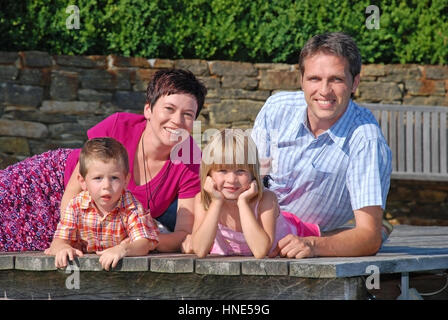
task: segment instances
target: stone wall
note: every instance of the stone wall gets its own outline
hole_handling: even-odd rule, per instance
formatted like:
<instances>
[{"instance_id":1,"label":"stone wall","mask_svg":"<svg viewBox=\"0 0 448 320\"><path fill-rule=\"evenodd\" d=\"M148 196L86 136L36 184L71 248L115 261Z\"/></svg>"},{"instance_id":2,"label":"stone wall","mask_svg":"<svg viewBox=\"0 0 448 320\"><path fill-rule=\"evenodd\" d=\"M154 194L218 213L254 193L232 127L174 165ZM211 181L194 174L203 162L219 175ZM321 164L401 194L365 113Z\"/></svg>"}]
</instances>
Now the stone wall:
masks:
<instances>
[{"instance_id":1,"label":"stone wall","mask_svg":"<svg viewBox=\"0 0 448 320\"><path fill-rule=\"evenodd\" d=\"M278 90L295 90L300 87L300 75L298 65L220 61L148 59L136 57L130 58L111 55L105 56L80 56L50 55L45 52L28 51L24 52L0 52L0 168L34 154L58 147L80 147L86 138L86 130L114 112L121 111L141 113L145 102L145 91L147 82L158 69L174 67L190 69L209 88L203 111L198 118L201 122L201 129L231 127L250 128L258 112L268 97ZM392 65L364 65L361 72L362 80L354 99L360 102L448 106L448 66ZM443 202L444 213L448 219L448 191L437 184L427 183L424 188L435 195L434 207ZM415 190L405 183L393 182L390 199L394 199L404 189ZM416 208L403 201L397 207Z\"/></svg>"}]
</instances>

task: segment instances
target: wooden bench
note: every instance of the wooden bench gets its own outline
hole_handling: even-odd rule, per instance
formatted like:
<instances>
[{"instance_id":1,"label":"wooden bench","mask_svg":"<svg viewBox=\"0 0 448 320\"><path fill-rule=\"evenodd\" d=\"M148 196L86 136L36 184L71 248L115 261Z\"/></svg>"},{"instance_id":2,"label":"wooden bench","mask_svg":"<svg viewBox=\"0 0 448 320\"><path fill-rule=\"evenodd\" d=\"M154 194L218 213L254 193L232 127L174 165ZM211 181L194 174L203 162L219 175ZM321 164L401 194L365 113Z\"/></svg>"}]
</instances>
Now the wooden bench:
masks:
<instances>
[{"instance_id":1,"label":"wooden bench","mask_svg":"<svg viewBox=\"0 0 448 320\"><path fill-rule=\"evenodd\" d=\"M88 255L76 259L76 267L79 271L79 287L68 288L67 284L75 271L57 270L54 266L54 257L44 255L42 252L20 253L0 253L0 298L21 299L172 299L252 300L341 299L347 300L368 298L366 286L368 277L375 268L381 275L395 273L402 275L402 298L409 296L409 273L423 271L448 269L448 227L421 227L400 225L395 227L389 239L375 256L363 257L328 257L301 259L255 259L251 257L222 257L210 256L199 260L195 255L177 254L152 254L141 257L125 257L113 272L102 271L96 255Z\"/></svg>"},{"instance_id":2,"label":"wooden bench","mask_svg":"<svg viewBox=\"0 0 448 320\"><path fill-rule=\"evenodd\" d=\"M428 106L396 105L360 103L360 105L365 107L371 110L380 124L384 135L392 151L392 179L448 181L447 160L447 117L448 107Z\"/></svg>"}]
</instances>

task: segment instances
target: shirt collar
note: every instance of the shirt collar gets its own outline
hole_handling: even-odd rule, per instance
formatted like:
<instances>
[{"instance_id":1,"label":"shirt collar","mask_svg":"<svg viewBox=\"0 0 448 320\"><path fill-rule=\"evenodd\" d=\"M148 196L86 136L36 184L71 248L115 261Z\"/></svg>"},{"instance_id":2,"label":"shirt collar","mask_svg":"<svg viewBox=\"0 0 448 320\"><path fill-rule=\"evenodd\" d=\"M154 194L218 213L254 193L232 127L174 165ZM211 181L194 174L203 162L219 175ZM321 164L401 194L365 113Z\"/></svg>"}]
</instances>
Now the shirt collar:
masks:
<instances>
[{"instance_id":1,"label":"shirt collar","mask_svg":"<svg viewBox=\"0 0 448 320\"><path fill-rule=\"evenodd\" d=\"M354 112L355 106L354 102L350 99L346 110L340 119L328 130L327 131L330 137L334 142L336 144L342 149L346 139L352 126L354 116Z\"/></svg>"},{"instance_id":2,"label":"shirt collar","mask_svg":"<svg viewBox=\"0 0 448 320\"><path fill-rule=\"evenodd\" d=\"M353 119L354 115L354 110L355 106L354 102L350 98L347 108L340 119L334 124L326 131L319 136L323 136L328 135L332 141L342 149L352 124ZM301 120L298 131L298 135L300 135L301 130L305 130L314 136L308 126L307 108L305 108L302 115Z\"/></svg>"},{"instance_id":3,"label":"shirt collar","mask_svg":"<svg viewBox=\"0 0 448 320\"><path fill-rule=\"evenodd\" d=\"M121 210L122 212L123 208L125 211L129 209L134 209L135 207L134 201L126 201L129 196L126 192L124 189L118 201L116 207L110 212L115 212L117 208ZM83 191L82 194L80 207L83 209L90 209L88 208L93 207L96 209L92 198L89 192L87 191Z\"/></svg>"}]
</instances>

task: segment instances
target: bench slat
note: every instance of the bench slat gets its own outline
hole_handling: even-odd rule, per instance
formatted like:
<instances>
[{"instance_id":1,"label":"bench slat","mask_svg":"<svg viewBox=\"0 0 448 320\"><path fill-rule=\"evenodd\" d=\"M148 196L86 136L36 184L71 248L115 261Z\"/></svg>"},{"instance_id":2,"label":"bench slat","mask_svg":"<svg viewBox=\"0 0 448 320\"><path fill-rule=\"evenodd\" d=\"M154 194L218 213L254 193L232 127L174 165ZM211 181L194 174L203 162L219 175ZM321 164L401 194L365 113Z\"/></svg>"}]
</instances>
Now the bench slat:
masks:
<instances>
[{"instance_id":1,"label":"bench slat","mask_svg":"<svg viewBox=\"0 0 448 320\"><path fill-rule=\"evenodd\" d=\"M447 160L448 162L447 155L447 131L446 125L447 117L447 113L440 113L440 172L443 174L447 174Z\"/></svg>"},{"instance_id":2,"label":"bench slat","mask_svg":"<svg viewBox=\"0 0 448 320\"><path fill-rule=\"evenodd\" d=\"M406 172L414 172L414 151L413 149L415 144L414 140L413 129L414 116L412 111L407 111L406 114Z\"/></svg>"},{"instance_id":3,"label":"bench slat","mask_svg":"<svg viewBox=\"0 0 448 320\"><path fill-rule=\"evenodd\" d=\"M420 111L415 111L415 125L414 129L415 137L415 158L414 156L415 162L414 166L415 168L415 172L419 173L423 172L422 161L423 148L422 147L422 112Z\"/></svg>"},{"instance_id":4,"label":"bench slat","mask_svg":"<svg viewBox=\"0 0 448 320\"><path fill-rule=\"evenodd\" d=\"M381 114L381 125L382 131L384 136L387 141L389 140L389 131L388 127L389 123L388 116L388 112L386 111L382 111Z\"/></svg>"},{"instance_id":5,"label":"bench slat","mask_svg":"<svg viewBox=\"0 0 448 320\"><path fill-rule=\"evenodd\" d=\"M398 167L398 171L404 172L405 170L405 143L404 122L404 113L399 111L398 116L398 124L397 126L398 132L397 136L398 140L397 146L398 145L397 151Z\"/></svg>"},{"instance_id":6,"label":"bench slat","mask_svg":"<svg viewBox=\"0 0 448 320\"><path fill-rule=\"evenodd\" d=\"M390 122L391 120L390 127L390 134L388 143L392 151L392 168L393 172L398 170L397 159L397 115L395 112L391 112L390 115Z\"/></svg>"},{"instance_id":7,"label":"bench slat","mask_svg":"<svg viewBox=\"0 0 448 320\"><path fill-rule=\"evenodd\" d=\"M430 139L430 113L428 112L424 112L423 115L423 172L425 173L429 173L430 171L430 153L431 155L430 146L431 146Z\"/></svg>"},{"instance_id":8,"label":"bench slat","mask_svg":"<svg viewBox=\"0 0 448 320\"><path fill-rule=\"evenodd\" d=\"M432 172L440 172L439 163L439 159L440 155L439 150L439 127L438 114L436 113L431 113L431 166Z\"/></svg>"}]
</instances>

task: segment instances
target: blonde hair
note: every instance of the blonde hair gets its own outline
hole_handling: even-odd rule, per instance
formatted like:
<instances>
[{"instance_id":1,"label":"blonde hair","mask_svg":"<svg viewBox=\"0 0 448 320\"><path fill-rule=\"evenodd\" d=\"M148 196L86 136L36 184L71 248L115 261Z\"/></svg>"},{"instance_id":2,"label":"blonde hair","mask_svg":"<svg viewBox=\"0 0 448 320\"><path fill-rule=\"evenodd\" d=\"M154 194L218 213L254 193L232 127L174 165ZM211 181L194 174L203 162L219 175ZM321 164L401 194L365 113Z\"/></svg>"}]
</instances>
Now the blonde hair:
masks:
<instances>
[{"instance_id":1,"label":"blonde hair","mask_svg":"<svg viewBox=\"0 0 448 320\"><path fill-rule=\"evenodd\" d=\"M243 168L250 172L256 182L258 190L257 199L261 199L263 192L263 186L259 172L260 168L257 149L254 142L248 133L244 133L242 129L225 129L212 136L209 142L203 149L200 170L201 196L201 201L206 211L211 203L211 197L203 188L206 179L212 170Z\"/></svg>"}]
</instances>

